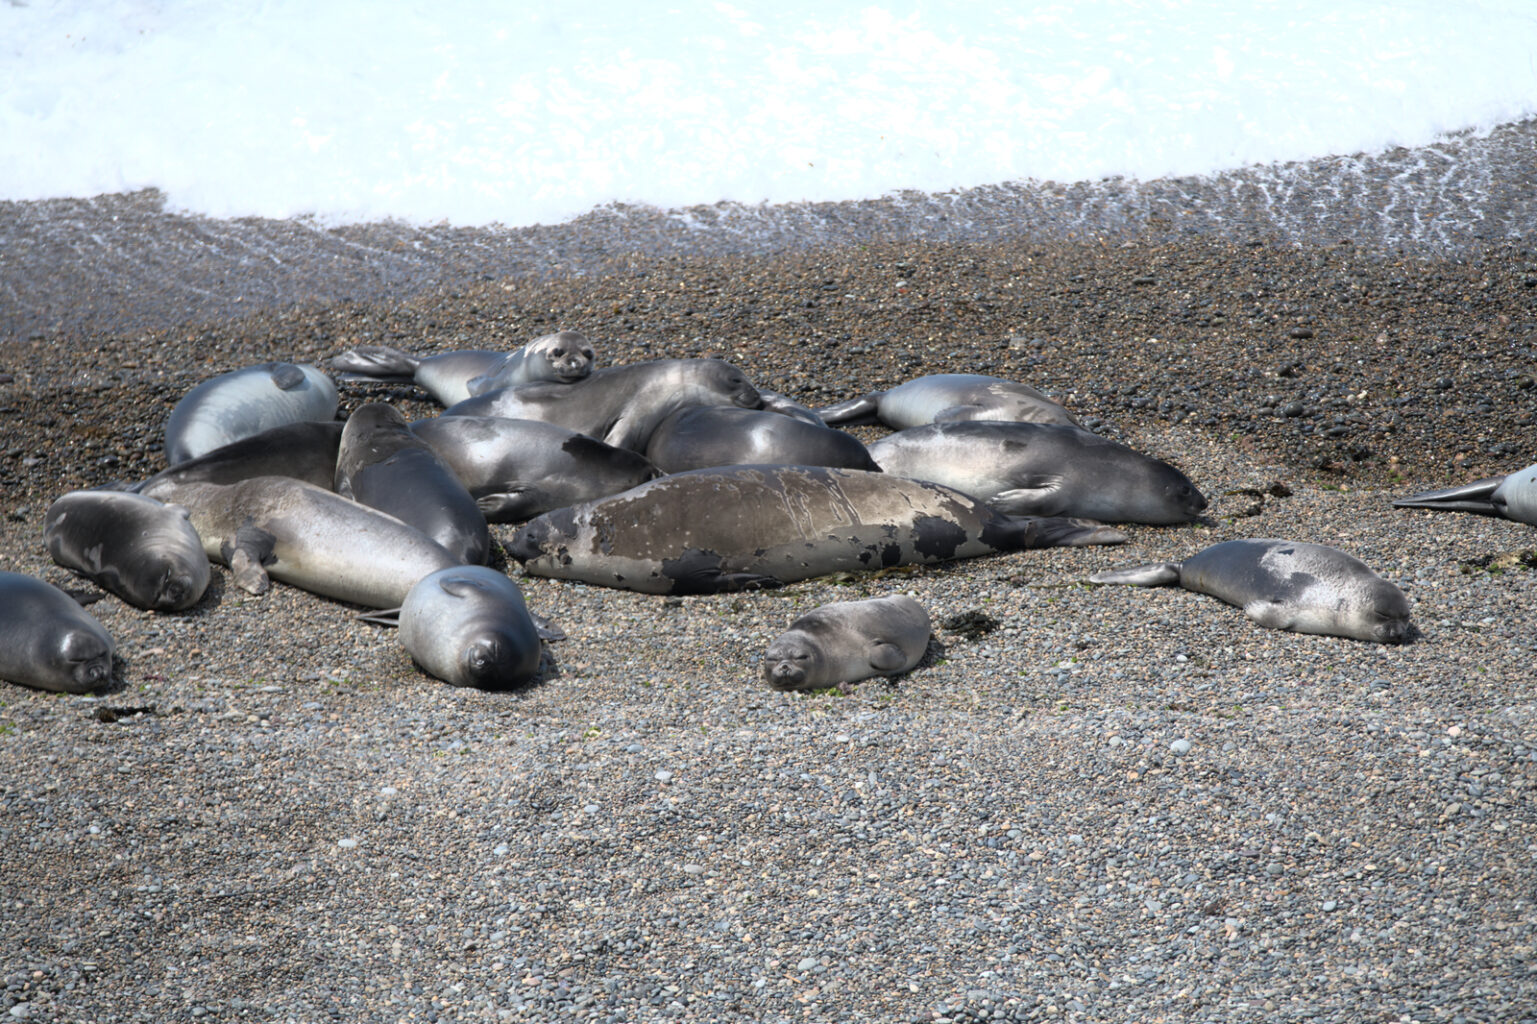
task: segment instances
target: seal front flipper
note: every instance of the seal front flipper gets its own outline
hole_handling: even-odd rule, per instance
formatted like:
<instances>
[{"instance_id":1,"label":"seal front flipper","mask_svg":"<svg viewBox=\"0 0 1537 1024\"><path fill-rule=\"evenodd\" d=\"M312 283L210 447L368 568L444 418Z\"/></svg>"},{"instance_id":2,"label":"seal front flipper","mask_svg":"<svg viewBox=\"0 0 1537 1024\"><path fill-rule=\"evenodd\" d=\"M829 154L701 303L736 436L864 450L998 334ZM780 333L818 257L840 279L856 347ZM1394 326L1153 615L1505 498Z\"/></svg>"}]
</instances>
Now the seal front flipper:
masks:
<instances>
[{"instance_id":1,"label":"seal front flipper","mask_svg":"<svg viewBox=\"0 0 1537 1024\"><path fill-rule=\"evenodd\" d=\"M391 347L369 345L347 350L330 359L332 368L343 373L369 379L404 382L412 382L420 359Z\"/></svg>"},{"instance_id":2,"label":"seal front flipper","mask_svg":"<svg viewBox=\"0 0 1537 1024\"><path fill-rule=\"evenodd\" d=\"M530 617L541 640L548 642L565 641L568 637L564 630L547 618L536 613L529 612Z\"/></svg>"},{"instance_id":3,"label":"seal front flipper","mask_svg":"<svg viewBox=\"0 0 1537 1024\"><path fill-rule=\"evenodd\" d=\"M984 503L1005 514L1016 516L1049 516L1065 510L1061 508L1061 477L1040 477L1020 481L1023 486L999 492L987 498Z\"/></svg>"},{"instance_id":4,"label":"seal front flipper","mask_svg":"<svg viewBox=\"0 0 1537 1024\"><path fill-rule=\"evenodd\" d=\"M875 423L880 401L885 392L873 392L860 397L815 410L816 414L826 425Z\"/></svg>"},{"instance_id":5,"label":"seal front flipper","mask_svg":"<svg viewBox=\"0 0 1537 1024\"><path fill-rule=\"evenodd\" d=\"M560 505L551 494L531 485L512 486L503 491L478 495L475 499L475 503L488 523L507 523L524 521Z\"/></svg>"},{"instance_id":6,"label":"seal front flipper","mask_svg":"<svg viewBox=\"0 0 1537 1024\"><path fill-rule=\"evenodd\" d=\"M1392 504L1394 508L1415 508L1436 511L1464 512L1501 518L1505 513L1490 499L1506 478L1501 477L1486 479L1451 488L1421 493L1395 500Z\"/></svg>"},{"instance_id":7,"label":"seal front flipper","mask_svg":"<svg viewBox=\"0 0 1537 1024\"><path fill-rule=\"evenodd\" d=\"M1006 520L1014 537L1014 544L998 546L1004 549L1033 549L1064 546L1083 546L1124 543L1129 539L1125 532L1092 520L1063 517L1018 517Z\"/></svg>"},{"instance_id":8,"label":"seal front flipper","mask_svg":"<svg viewBox=\"0 0 1537 1024\"><path fill-rule=\"evenodd\" d=\"M1089 575L1088 582L1098 584L1116 584L1147 587L1176 585L1180 584L1180 562L1167 561L1102 572Z\"/></svg>"},{"instance_id":9,"label":"seal front flipper","mask_svg":"<svg viewBox=\"0 0 1537 1024\"><path fill-rule=\"evenodd\" d=\"M1246 615L1258 624L1266 628L1285 630L1293 629L1297 618L1295 606L1273 597L1258 597L1244 604L1242 608Z\"/></svg>"},{"instance_id":10,"label":"seal front flipper","mask_svg":"<svg viewBox=\"0 0 1537 1024\"><path fill-rule=\"evenodd\" d=\"M361 613L356 617L360 621L387 627L398 628L400 624L401 607L395 608Z\"/></svg>"},{"instance_id":11,"label":"seal front flipper","mask_svg":"<svg viewBox=\"0 0 1537 1024\"><path fill-rule=\"evenodd\" d=\"M279 389L285 391L290 391L302 386L307 379L302 369L295 364L284 362L271 363L270 377L274 385Z\"/></svg>"},{"instance_id":12,"label":"seal front flipper","mask_svg":"<svg viewBox=\"0 0 1537 1024\"><path fill-rule=\"evenodd\" d=\"M869 652L869 662L871 667L881 674L892 674L900 672L907 667L908 657L899 646L888 641L877 640L872 642Z\"/></svg>"},{"instance_id":13,"label":"seal front flipper","mask_svg":"<svg viewBox=\"0 0 1537 1024\"><path fill-rule=\"evenodd\" d=\"M237 585L252 594L263 594L270 588L270 579L264 567L275 561L276 536L249 523L238 528L235 536L221 544L220 557L230 569Z\"/></svg>"}]
</instances>

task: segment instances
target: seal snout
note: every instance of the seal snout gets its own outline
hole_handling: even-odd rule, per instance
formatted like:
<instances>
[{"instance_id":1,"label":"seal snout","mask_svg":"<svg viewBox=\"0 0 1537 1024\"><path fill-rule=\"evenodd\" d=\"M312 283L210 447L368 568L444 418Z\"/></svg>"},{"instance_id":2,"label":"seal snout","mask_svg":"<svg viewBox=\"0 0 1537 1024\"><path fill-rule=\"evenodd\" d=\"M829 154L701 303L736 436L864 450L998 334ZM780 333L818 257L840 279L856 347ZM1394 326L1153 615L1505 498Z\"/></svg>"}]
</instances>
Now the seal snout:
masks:
<instances>
[{"instance_id":1,"label":"seal snout","mask_svg":"<svg viewBox=\"0 0 1537 1024\"><path fill-rule=\"evenodd\" d=\"M764 670L765 681L774 689L784 691L798 689L803 685L807 677L806 669L796 663L793 657L788 656L778 659L766 658Z\"/></svg>"},{"instance_id":2,"label":"seal snout","mask_svg":"<svg viewBox=\"0 0 1537 1024\"><path fill-rule=\"evenodd\" d=\"M545 520L539 518L528 523L514 533L513 537L505 546L507 553L521 563L537 558L543 553L543 545L549 534L549 527Z\"/></svg>"}]
</instances>

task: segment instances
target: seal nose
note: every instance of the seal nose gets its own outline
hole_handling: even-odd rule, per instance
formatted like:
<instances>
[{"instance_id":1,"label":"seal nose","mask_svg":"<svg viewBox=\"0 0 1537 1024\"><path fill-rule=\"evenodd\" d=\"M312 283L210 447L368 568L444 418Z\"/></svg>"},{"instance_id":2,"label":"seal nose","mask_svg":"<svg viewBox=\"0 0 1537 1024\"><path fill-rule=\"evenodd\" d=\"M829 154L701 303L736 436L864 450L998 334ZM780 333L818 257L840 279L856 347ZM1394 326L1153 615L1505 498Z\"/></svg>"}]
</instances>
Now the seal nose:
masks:
<instances>
[{"instance_id":1,"label":"seal nose","mask_svg":"<svg viewBox=\"0 0 1537 1024\"><path fill-rule=\"evenodd\" d=\"M548 526L542 517L529 522L516 531L506 547L507 552L521 563L538 557L542 554L544 542L548 535Z\"/></svg>"},{"instance_id":2,"label":"seal nose","mask_svg":"<svg viewBox=\"0 0 1537 1024\"><path fill-rule=\"evenodd\" d=\"M790 659L779 659L768 662L765 666L765 679L774 689L785 690L795 689L805 678L805 672Z\"/></svg>"}]
</instances>

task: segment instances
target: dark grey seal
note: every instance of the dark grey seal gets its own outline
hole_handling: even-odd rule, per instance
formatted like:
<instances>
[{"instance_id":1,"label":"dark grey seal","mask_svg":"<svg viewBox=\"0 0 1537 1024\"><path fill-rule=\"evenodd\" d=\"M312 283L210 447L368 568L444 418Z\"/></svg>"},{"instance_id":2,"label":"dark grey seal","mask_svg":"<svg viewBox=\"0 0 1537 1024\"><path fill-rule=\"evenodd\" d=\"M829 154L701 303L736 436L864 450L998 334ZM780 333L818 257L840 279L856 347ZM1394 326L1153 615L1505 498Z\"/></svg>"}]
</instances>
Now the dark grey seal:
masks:
<instances>
[{"instance_id":1,"label":"dark grey seal","mask_svg":"<svg viewBox=\"0 0 1537 1024\"><path fill-rule=\"evenodd\" d=\"M64 494L51 505L45 516L44 544L55 563L78 572L135 607L161 611L181 611L199 602L212 577L209 560L185 510L139 494L116 491L77 491Z\"/></svg>"},{"instance_id":2,"label":"dark grey seal","mask_svg":"<svg viewBox=\"0 0 1537 1024\"><path fill-rule=\"evenodd\" d=\"M334 420L338 405L337 391L330 378L312 365L270 361L213 377L193 387L174 408L167 422L164 449L168 465L177 465L231 443L289 422Z\"/></svg>"},{"instance_id":3,"label":"dark grey seal","mask_svg":"<svg viewBox=\"0 0 1537 1024\"><path fill-rule=\"evenodd\" d=\"M1448 489L1420 493L1393 502L1394 507L1471 513L1499 517L1530 525L1537 525L1537 463L1502 477L1486 479Z\"/></svg>"},{"instance_id":4,"label":"dark grey seal","mask_svg":"<svg viewBox=\"0 0 1537 1024\"><path fill-rule=\"evenodd\" d=\"M0 679L24 686L56 692L85 693L105 686L111 679L114 642L104 627L65 592L42 580L16 573L0 571Z\"/></svg>"},{"instance_id":5,"label":"dark grey seal","mask_svg":"<svg viewBox=\"0 0 1537 1024\"><path fill-rule=\"evenodd\" d=\"M333 488L337 455L344 426L339 420L306 421L282 425L233 442L164 470L129 488L133 492L153 495L162 484L202 482L228 484L258 476L290 476L326 489Z\"/></svg>"},{"instance_id":6,"label":"dark grey seal","mask_svg":"<svg viewBox=\"0 0 1537 1024\"><path fill-rule=\"evenodd\" d=\"M1077 426L1077 422L1066 409L1031 386L1001 378L969 374L940 374L921 377L882 392L875 392L818 410L819 415L829 424L877 421L898 430L941 421L984 420L1053 423Z\"/></svg>"},{"instance_id":7,"label":"dark grey seal","mask_svg":"<svg viewBox=\"0 0 1537 1024\"><path fill-rule=\"evenodd\" d=\"M811 690L850 683L877 676L899 675L913 668L924 656L931 634L931 620L921 604L903 594L869 599L825 604L795 620L787 631L772 641L763 659L763 674L767 683L776 690Z\"/></svg>"},{"instance_id":8,"label":"dark grey seal","mask_svg":"<svg viewBox=\"0 0 1537 1024\"><path fill-rule=\"evenodd\" d=\"M1102 525L1061 518L1010 518L959 492L938 485L863 471L801 466L738 466L666 476L606 499L548 513L523 526L513 537L509 550L531 574L582 581L650 593L698 594L771 586L840 571L874 570L905 564L924 564L1027 548L1123 542L1126 535Z\"/></svg>"},{"instance_id":9,"label":"dark grey seal","mask_svg":"<svg viewBox=\"0 0 1537 1024\"><path fill-rule=\"evenodd\" d=\"M495 368L467 382L468 397L505 387L545 381L570 383L590 375L595 365L595 351L590 341L578 331L563 331L540 337L507 355Z\"/></svg>"},{"instance_id":10,"label":"dark grey seal","mask_svg":"<svg viewBox=\"0 0 1537 1024\"><path fill-rule=\"evenodd\" d=\"M412 383L426 391L442 405L448 406L471 397L467 382L495 369L508 357L506 351L476 350L452 351L429 356L418 356L387 346L368 345L344 351L330 360L331 368L347 379L361 378L389 382Z\"/></svg>"},{"instance_id":11,"label":"dark grey seal","mask_svg":"<svg viewBox=\"0 0 1537 1024\"><path fill-rule=\"evenodd\" d=\"M792 464L831 466L872 471L881 470L860 440L842 431L776 412L723 406L682 408L664 419L651 435L645 454L663 473L677 473L695 469L742 464Z\"/></svg>"},{"instance_id":12,"label":"dark grey seal","mask_svg":"<svg viewBox=\"0 0 1537 1024\"><path fill-rule=\"evenodd\" d=\"M1274 539L1244 539L1215 544L1180 562L1164 562L1093 574L1090 583L1145 586L1178 585L1240 607L1253 620L1264 627L1313 634L1332 635L1379 643L1405 643L1412 635L1409 601L1398 587L1378 576L1358 559L1328 546Z\"/></svg>"},{"instance_id":13,"label":"dark grey seal","mask_svg":"<svg viewBox=\"0 0 1537 1024\"><path fill-rule=\"evenodd\" d=\"M1055 424L975 421L937 423L903 430L871 443L869 455L888 473L935 482L961 490L1008 514L1081 516L1102 521L1159 524L1188 523L1208 505L1205 498L1186 476L1171 465L1079 428Z\"/></svg>"}]
</instances>

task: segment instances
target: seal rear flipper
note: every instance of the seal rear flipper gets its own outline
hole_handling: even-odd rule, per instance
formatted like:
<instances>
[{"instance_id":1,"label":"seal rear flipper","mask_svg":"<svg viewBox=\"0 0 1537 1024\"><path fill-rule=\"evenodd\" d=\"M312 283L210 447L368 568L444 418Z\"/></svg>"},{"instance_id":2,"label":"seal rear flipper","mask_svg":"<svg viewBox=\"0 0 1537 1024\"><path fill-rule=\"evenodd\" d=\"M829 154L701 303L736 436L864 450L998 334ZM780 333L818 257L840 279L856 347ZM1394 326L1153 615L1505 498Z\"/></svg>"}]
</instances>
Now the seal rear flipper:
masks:
<instances>
[{"instance_id":1,"label":"seal rear flipper","mask_svg":"<svg viewBox=\"0 0 1537 1024\"><path fill-rule=\"evenodd\" d=\"M415 372L420 360L416 357L387 346L368 345L347 350L331 358L331 368L344 374L368 379L409 382L414 380Z\"/></svg>"},{"instance_id":2,"label":"seal rear flipper","mask_svg":"<svg viewBox=\"0 0 1537 1024\"><path fill-rule=\"evenodd\" d=\"M1089 576L1088 581L1097 584L1116 584L1147 587L1177 585L1180 581L1180 562L1167 561L1096 573Z\"/></svg>"},{"instance_id":3,"label":"seal rear flipper","mask_svg":"<svg viewBox=\"0 0 1537 1024\"><path fill-rule=\"evenodd\" d=\"M382 626L398 628L401 608L397 608L360 613L356 618L360 621Z\"/></svg>"},{"instance_id":4,"label":"seal rear flipper","mask_svg":"<svg viewBox=\"0 0 1537 1024\"><path fill-rule=\"evenodd\" d=\"M875 423L880 400L886 392L873 392L858 398L848 400L815 410L825 425Z\"/></svg>"},{"instance_id":5,"label":"seal rear flipper","mask_svg":"<svg viewBox=\"0 0 1537 1024\"><path fill-rule=\"evenodd\" d=\"M1059 517L1018 517L1011 520L1016 532L1014 549L1033 549L1063 546L1083 546L1124 543L1129 539L1125 532L1090 519Z\"/></svg>"},{"instance_id":6,"label":"seal rear flipper","mask_svg":"<svg viewBox=\"0 0 1537 1024\"><path fill-rule=\"evenodd\" d=\"M1463 512L1498 517L1504 514L1490 499L1505 477L1484 479L1452 488L1420 493L1393 501L1394 508L1415 508L1436 511Z\"/></svg>"},{"instance_id":7,"label":"seal rear flipper","mask_svg":"<svg viewBox=\"0 0 1537 1024\"><path fill-rule=\"evenodd\" d=\"M234 536L220 545L220 557L230 569L237 585L253 594L264 594L270 587L270 580L264 567L275 560L275 535L248 523L238 528Z\"/></svg>"},{"instance_id":8,"label":"seal rear flipper","mask_svg":"<svg viewBox=\"0 0 1537 1024\"><path fill-rule=\"evenodd\" d=\"M888 642L878 640L872 642L869 652L869 662L872 668L882 673L888 674L900 672L906 664L907 660L906 656L900 647Z\"/></svg>"}]
</instances>

